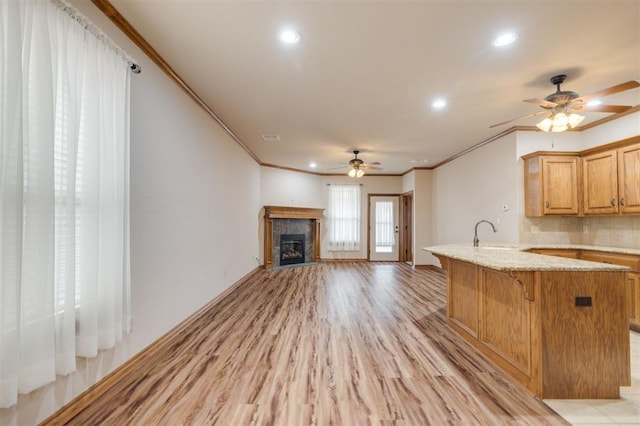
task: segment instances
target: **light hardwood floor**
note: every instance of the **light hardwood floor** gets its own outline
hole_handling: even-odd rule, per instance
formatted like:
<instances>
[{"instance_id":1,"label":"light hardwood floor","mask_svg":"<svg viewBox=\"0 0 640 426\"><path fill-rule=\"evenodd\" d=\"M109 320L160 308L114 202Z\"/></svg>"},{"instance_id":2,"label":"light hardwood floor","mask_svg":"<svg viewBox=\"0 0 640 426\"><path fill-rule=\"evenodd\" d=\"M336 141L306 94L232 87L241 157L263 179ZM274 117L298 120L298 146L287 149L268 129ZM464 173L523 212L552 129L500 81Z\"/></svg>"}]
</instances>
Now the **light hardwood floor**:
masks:
<instances>
[{"instance_id":1,"label":"light hardwood floor","mask_svg":"<svg viewBox=\"0 0 640 426\"><path fill-rule=\"evenodd\" d=\"M69 424L152 424L156 425L201 424L353 425L372 424L440 425L567 424L563 419L490 364L445 325L445 276L437 272L413 269L401 263L334 262L291 268L261 271L214 306L201 314L186 331L176 336L160 349L142 361L137 369L119 380L109 389L101 389L99 382L92 392L102 395L70 420ZM50 423L56 423L63 418L50 417Z\"/></svg>"}]
</instances>

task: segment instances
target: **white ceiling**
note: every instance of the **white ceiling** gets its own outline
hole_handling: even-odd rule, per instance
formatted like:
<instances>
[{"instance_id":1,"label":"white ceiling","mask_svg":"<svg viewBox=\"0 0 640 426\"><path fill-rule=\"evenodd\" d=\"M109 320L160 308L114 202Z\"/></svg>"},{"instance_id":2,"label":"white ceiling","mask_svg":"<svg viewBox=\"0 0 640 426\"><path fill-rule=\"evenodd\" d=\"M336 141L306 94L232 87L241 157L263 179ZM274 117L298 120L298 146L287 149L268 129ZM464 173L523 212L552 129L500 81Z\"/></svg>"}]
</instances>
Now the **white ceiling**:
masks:
<instances>
[{"instance_id":1,"label":"white ceiling","mask_svg":"<svg viewBox=\"0 0 640 426\"><path fill-rule=\"evenodd\" d=\"M490 130L489 125L540 111L540 107L521 101L530 98L543 98L556 90L548 81L551 76L563 73L569 76L562 88L583 95L630 80L640 80L640 1L529 0L525 1L306 1L110 0L121 13L254 154L263 163L323 173L339 173L352 156L349 151L358 147L365 162L382 162L382 173L400 173L415 167L434 165L515 125L534 126L542 117L521 120ZM639 88L603 99L606 104L640 105ZM286 47L277 39L280 28L293 27L303 34L301 44ZM517 43L500 49L491 45L494 37L507 29L520 33ZM448 100L445 110L434 111L430 103L439 96ZM589 112L583 125L609 115ZM280 134L280 142L264 142L262 134ZM316 169L309 168L310 161L319 164Z\"/></svg>"}]
</instances>

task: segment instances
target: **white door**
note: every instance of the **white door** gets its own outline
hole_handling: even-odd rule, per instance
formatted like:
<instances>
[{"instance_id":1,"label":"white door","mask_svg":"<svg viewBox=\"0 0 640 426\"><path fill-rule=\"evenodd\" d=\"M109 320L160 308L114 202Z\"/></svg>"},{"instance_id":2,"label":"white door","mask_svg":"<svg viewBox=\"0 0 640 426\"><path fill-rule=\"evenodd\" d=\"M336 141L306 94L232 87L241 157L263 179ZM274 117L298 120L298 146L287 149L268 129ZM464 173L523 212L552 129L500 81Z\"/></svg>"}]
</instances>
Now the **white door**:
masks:
<instances>
[{"instance_id":1,"label":"white door","mask_svg":"<svg viewBox=\"0 0 640 426\"><path fill-rule=\"evenodd\" d=\"M370 196L369 243L370 260L375 261L399 261L399 196Z\"/></svg>"}]
</instances>

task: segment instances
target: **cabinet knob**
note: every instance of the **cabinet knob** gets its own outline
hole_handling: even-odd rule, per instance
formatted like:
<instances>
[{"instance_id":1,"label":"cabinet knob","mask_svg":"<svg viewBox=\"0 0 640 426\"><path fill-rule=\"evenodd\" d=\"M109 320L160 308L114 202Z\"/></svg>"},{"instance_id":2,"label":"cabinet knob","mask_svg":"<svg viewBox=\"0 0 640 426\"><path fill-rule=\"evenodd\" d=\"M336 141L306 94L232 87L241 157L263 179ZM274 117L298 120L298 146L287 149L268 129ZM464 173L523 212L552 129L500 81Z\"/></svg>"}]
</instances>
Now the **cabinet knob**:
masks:
<instances>
[{"instance_id":1,"label":"cabinet knob","mask_svg":"<svg viewBox=\"0 0 640 426\"><path fill-rule=\"evenodd\" d=\"M617 199L613 198L611 200L611 205L614 206L615 206L615 200Z\"/></svg>"},{"instance_id":2,"label":"cabinet knob","mask_svg":"<svg viewBox=\"0 0 640 426\"><path fill-rule=\"evenodd\" d=\"M621 198L620 199L620 205L624 206L624 197L623 197Z\"/></svg>"},{"instance_id":3,"label":"cabinet knob","mask_svg":"<svg viewBox=\"0 0 640 426\"><path fill-rule=\"evenodd\" d=\"M549 208L550 204L549 201L546 201L545 204L546 208Z\"/></svg>"}]
</instances>

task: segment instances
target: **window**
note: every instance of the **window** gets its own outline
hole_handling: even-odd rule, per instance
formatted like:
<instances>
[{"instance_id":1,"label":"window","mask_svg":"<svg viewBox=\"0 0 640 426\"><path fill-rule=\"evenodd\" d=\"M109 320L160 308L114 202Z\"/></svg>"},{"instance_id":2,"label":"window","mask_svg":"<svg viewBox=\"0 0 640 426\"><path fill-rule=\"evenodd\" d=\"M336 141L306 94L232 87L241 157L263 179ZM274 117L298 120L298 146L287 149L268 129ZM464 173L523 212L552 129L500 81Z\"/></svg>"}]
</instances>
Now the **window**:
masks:
<instances>
[{"instance_id":1,"label":"window","mask_svg":"<svg viewBox=\"0 0 640 426\"><path fill-rule=\"evenodd\" d=\"M393 209L393 202L387 201L377 201L375 204L376 232L375 251L378 253L392 253L395 241Z\"/></svg>"},{"instance_id":2,"label":"window","mask_svg":"<svg viewBox=\"0 0 640 426\"><path fill-rule=\"evenodd\" d=\"M329 230L329 250L336 251L356 251L360 250L360 220L361 204L360 185L331 185L329 192L328 226Z\"/></svg>"},{"instance_id":3,"label":"window","mask_svg":"<svg viewBox=\"0 0 640 426\"><path fill-rule=\"evenodd\" d=\"M0 26L7 37L0 35L0 80L5 83L0 92L0 244L0 310L2 317L0 324L0 409L15 405L19 394L26 394L76 369L76 356L93 357L102 349L110 348L130 330L129 227L128 205L129 123L129 64L121 51L64 2L39 1L35 2L3 2L0 8Z\"/></svg>"}]
</instances>

